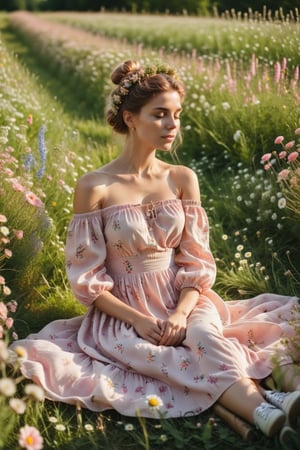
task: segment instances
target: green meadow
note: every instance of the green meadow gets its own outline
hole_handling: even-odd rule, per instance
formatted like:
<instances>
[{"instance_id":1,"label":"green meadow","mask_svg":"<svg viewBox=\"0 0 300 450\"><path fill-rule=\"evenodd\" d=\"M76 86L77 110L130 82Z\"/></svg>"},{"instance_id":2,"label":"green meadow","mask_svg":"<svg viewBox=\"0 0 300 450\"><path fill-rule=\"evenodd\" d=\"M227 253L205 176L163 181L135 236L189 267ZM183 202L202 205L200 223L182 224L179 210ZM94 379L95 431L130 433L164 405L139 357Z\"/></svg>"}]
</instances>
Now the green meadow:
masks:
<instances>
[{"instance_id":1,"label":"green meadow","mask_svg":"<svg viewBox=\"0 0 300 450\"><path fill-rule=\"evenodd\" d=\"M0 353L1 377L11 389L9 396L0 379L0 449L19 449L19 431L25 424L36 427L42 437L44 449L168 449L272 449L282 449L277 438L267 439L256 433L254 442L245 441L210 410L198 417L155 421L125 417L111 411L98 414L42 400L37 393L29 395L18 371L21 354L17 355L13 367L8 363L7 346L10 341L36 331L51 320L83 314L85 310L73 297L65 275L64 246L67 225L72 216L72 198L76 180L84 173L102 165L117 155L122 143L104 123L104 107L110 89L109 74L121 60L134 58L153 63L163 61L175 65L187 88L182 123L183 142L177 151L178 160L194 169L199 177L202 200L210 221L211 246L217 262L218 271L215 289L225 300L245 298L266 292L300 296L300 94L299 70L300 22L274 18L202 18L102 13L57 13L33 14L19 12L0 15ZM297 448L299 441L291 443L290 449ZM11 402L15 398L24 403Z\"/></svg>"}]
</instances>

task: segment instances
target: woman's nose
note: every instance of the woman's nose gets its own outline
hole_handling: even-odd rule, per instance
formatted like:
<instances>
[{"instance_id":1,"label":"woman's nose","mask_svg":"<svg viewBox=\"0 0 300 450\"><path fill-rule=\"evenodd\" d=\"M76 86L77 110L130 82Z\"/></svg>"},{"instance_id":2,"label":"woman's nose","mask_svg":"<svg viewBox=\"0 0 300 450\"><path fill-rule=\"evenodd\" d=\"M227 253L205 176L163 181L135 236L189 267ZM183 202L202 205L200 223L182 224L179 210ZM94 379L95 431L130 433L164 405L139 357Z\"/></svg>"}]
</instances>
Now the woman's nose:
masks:
<instances>
[{"instance_id":1,"label":"woman's nose","mask_svg":"<svg viewBox=\"0 0 300 450\"><path fill-rule=\"evenodd\" d=\"M174 117L171 116L168 118L167 127L171 129L173 128L176 128L177 124L176 126L176 119Z\"/></svg>"}]
</instances>

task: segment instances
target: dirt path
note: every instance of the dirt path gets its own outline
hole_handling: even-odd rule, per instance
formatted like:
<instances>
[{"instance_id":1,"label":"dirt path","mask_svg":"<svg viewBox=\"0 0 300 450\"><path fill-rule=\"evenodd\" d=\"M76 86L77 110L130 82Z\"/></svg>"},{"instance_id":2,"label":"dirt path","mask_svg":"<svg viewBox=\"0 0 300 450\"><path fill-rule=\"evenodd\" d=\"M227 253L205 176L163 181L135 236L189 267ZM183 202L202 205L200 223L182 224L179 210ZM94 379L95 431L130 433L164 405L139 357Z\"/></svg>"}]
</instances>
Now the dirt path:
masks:
<instances>
[{"instance_id":1,"label":"dirt path","mask_svg":"<svg viewBox=\"0 0 300 450\"><path fill-rule=\"evenodd\" d=\"M78 44L80 47L89 48L93 50L100 50L133 51L135 54L138 50L139 46L135 46L128 44L123 40L108 38L98 35L64 24L54 21L47 20L37 15L23 11L19 11L10 14L10 22L14 27L18 26L33 33L37 33L46 36L50 40L54 40L64 42L68 42L73 45Z\"/></svg>"}]
</instances>

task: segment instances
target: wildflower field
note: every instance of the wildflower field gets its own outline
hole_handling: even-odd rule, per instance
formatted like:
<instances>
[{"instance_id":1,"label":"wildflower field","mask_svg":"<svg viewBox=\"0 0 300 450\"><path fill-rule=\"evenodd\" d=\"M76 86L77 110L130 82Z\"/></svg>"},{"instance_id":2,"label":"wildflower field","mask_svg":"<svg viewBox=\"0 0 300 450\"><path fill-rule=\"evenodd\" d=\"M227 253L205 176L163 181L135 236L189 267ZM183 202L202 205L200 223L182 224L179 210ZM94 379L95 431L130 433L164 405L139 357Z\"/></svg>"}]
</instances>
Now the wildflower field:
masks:
<instances>
[{"instance_id":1,"label":"wildflower field","mask_svg":"<svg viewBox=\"0 0 300 450\"><path fill-rule=\"evenodd\" d=\"M72 214L72 198L75 182L82 174L107 162L117 154L121 143L104 123L105 100L110 89L109 76L112 69L123 59L136 58L150 62L165 61L176 67L187 86L187 96L182 117L183 143L178 151L179 161L195 169L199 177L203 205L208 213L211 229L211 246L217 262L218 272L215 289L224 299L246 298L266 291L300 296L300 83L299 78L300 22L296 11L290 18L256 16L244 18L238 15L222 18L199 18L96 13L32 14L21 12L0 16L0 371L0 449L122 449L154 449L163 447L168 450L192 448L282 449L277 439L269 440L257 434L255 442L246 442L210 411L198 417L155 421L124 417L110 411L99 415L64 405L48 402L38 387L22 379L18 370L21 359L26 357L22 348L12 354L8 349L9 342L37 330L54 318L65 318L84 313L84 309L74 300L66 279L64 265L65 231ZM290 444L296 449L300 441Z\"/></svg>"}]
</instances>

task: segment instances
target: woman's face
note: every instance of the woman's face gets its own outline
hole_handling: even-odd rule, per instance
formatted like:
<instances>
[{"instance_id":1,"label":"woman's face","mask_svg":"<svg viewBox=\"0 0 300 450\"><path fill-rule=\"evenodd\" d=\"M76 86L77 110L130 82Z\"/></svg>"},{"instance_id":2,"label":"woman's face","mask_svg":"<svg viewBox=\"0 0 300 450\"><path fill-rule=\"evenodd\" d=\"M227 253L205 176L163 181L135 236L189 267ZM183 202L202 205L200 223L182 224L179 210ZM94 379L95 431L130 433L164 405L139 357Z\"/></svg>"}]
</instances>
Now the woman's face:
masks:
<instances>
[{"instance_id":1,"label":"woman's face","mask_svg":"<svg viewBox=\"0 0 300 450\"><path fill-rule=\"evenodd\" d=\"M140 145L150 150L156 149L169 151L180 128L180 114L182 109L180 96L177 91L172 90L158 94L152 99L141 109L140 113L132 117L134 131L133 135L138 139Z\"/></svg>"}]
</instances>

